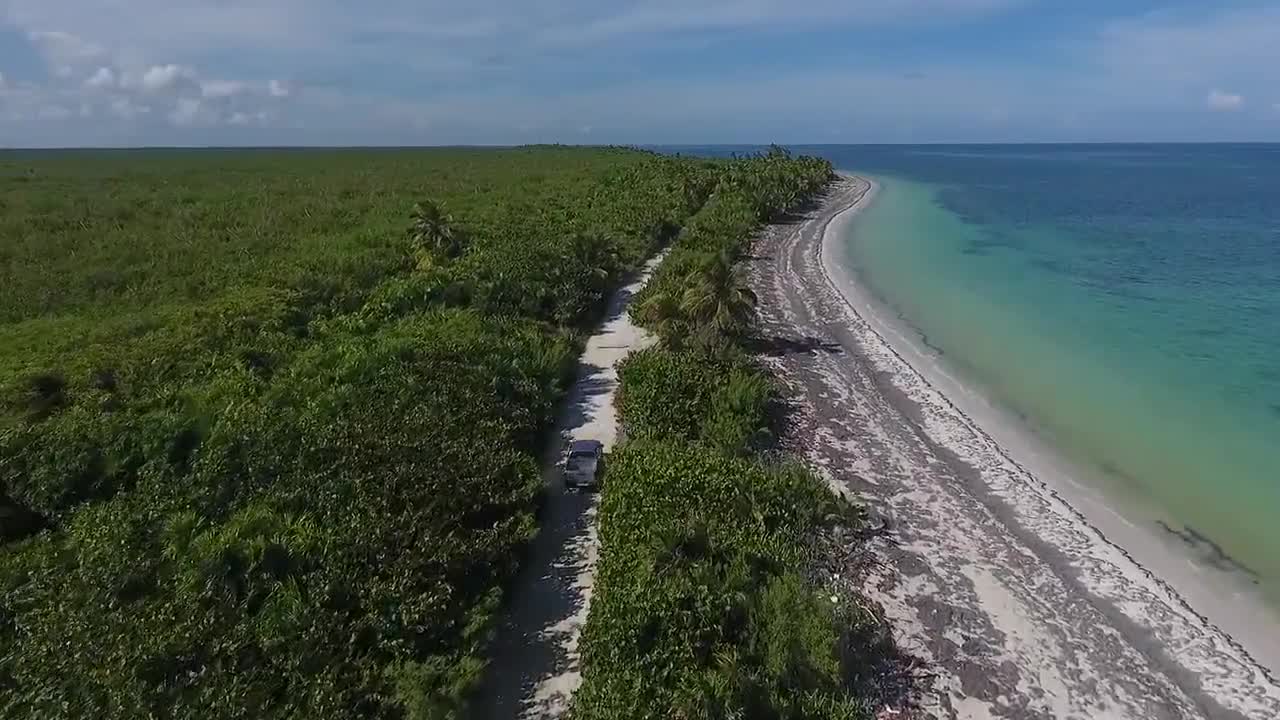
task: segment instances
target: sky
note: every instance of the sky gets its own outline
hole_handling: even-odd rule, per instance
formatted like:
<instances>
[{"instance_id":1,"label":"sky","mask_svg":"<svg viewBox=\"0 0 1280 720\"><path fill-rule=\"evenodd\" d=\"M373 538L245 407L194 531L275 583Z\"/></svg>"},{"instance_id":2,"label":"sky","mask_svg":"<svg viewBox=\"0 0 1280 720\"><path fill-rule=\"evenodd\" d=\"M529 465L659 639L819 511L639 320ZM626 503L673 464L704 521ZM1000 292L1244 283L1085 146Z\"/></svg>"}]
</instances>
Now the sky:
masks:
<instances>
[{"instance_id":1,"label":"sky","mask_svg":"<svg viewBox=\"0 0 1280 720\"><path fill-rule=\"evenodd\" d=\"M399 145L563 143L618 144L1149 141L1280 141L1280 0L650 0L0 0L0 147L187 145Z\"/></svg>"}]
</instances>

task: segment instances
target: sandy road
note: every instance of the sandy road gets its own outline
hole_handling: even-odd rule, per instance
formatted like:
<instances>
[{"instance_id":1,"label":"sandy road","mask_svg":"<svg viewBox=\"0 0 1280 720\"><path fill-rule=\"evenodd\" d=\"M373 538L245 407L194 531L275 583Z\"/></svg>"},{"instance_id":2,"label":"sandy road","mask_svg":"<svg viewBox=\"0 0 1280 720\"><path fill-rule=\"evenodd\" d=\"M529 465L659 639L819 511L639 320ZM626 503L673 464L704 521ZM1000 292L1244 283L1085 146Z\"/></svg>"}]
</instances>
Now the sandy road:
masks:
<instances>
[{"instance_id":1,"label":"sandy road","mask_svg":"<svg viewBox=\"0 0 1280 720\"><path fill-rule=\"evenodd\" d=\"M475 717L497 720L558 717L568 708L569 700L581 682L578 649L579 636L587 617L598 550L596 524L598 495L565 491L560 481L558 463L569 441L592 439L603 443L607 452L619 438L614 400L618 385L616 365L632 351L650 345L655 338L632 323L626 311L633 296L641 289L663 257L659 255L648 262L639 276L611 297L602 326L588 341L579 362L577 378L563 406L557 426L557 438L545 455L547 493L540 528L512 593L508 613L499 628L487 674L472 712Z\"/></svg>"}]
</instances>

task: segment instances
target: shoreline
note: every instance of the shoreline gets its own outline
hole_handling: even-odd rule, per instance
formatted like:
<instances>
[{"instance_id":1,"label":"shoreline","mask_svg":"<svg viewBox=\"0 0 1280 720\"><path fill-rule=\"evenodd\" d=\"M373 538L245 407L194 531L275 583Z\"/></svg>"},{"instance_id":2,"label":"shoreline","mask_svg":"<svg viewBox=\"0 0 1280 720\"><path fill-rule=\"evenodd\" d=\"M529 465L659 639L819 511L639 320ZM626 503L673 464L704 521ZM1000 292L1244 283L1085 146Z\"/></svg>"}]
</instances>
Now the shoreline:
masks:
<instances>
[{"instance_id":1,"label":"shoreline","mask_svg":"<svg viewBox=\"0 0 1280 720\"><path fill-rule=\"evenodd\" d=\"M803 449L838 488L856 493L888 521L894 536L874 545L879 567L861 580L861 591L881 605L902 648L939 672L934 687L921 698L921 712L932 717L1105 717L1269 718L1280 716L1280 685L1244 648L1190 607L1172 586L1111 540L1057 488L1039 478L937 385L964 386L940 368L931 376L925 356L918 358L885 335L898 330L883 323L852 277L833 265L830 251L851 219L875 197L875 184L845 175L826 204L794 229L773 234L763 242L778 250L771 263L752 268L767 327L834 336L841 351L779 358L777 371L798 390L806 418L794 438Z\"/></svg>"},{"instance_id":2,"label":"shoreline","mask_svg":"<svg viewBox=\"0 0 1280 720\"><path fill-rule=\"evenodd\" d=\"M837 260L848 223L873 202L880 185L867 177L846 175L872 184L866 199L831 218L820 247L822 268L828 283L895 353L979 433L983 435L1035 485L1061 503L1103 543L1116 549L1168 594L1168 602L1184 606L1185 610L1223 635L1274 681L1280 668L1280 634L1276 615L1248 583L1253 573L1218 549L1231 569L1208 566L1185 549L1213 541L1199 536L1191 526L1167 524L1174 518L1159 512L1146 512L1131 496L1118 503L1098 473L1059 451L1022 416L992 401L982 388L963 379L963 372L949 367L943 351L919 340L919 332L890 308L861 279L858 273ZM1262 626L1271 631L1260 637L1256 631Z\"/></svg>"}]
</instances>

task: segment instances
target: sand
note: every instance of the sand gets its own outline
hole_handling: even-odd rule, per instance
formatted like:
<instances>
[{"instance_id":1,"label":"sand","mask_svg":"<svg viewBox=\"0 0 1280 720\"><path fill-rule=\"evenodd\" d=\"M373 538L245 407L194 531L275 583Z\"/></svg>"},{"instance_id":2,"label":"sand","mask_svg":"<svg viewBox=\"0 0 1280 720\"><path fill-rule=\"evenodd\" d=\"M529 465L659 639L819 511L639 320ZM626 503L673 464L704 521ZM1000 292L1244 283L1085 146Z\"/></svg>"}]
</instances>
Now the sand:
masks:
<instances>
[{"instance_id":1,"label":"sand","mask_svg":"<svg viewBox=\"0 0 1280 720\"><path fill-rule=\"evenodd\" d=\"M558 418L556 435L544 458L546 494L539 530L510 595L509 608L499 628L484 681L472 709L473 718L555 718L567 711L572 694L581 684L578 642L588 614L599 547L596 524L598 494L565 491L559 473L564 450L572 440L599 440L607 453L618 440L619 432L614 400L618 386L616 365L632 351L653 343L654 337L631 322L626 308L663 258L661 254L648 261L641 274L611 297L602 326L587 342L579 363L577 376Z\"/></svg>"},{"instance_id":2,"label":"sand","mask_svg":"<svg viewBox=\"0 0 1280 720\"><path fill-rule=\"evenodd\" d=\"M1041 461L1029 466L1028 448L1003 446L990 431L991 419L972 412L962 383L912 348L849 274L831 260L849 218L874 198L874 185L860 178L845 177L820 206L792 223L770 228L756 245L749 271L760 302L762 332L779 350L766 358L789 391L797 411L785 442L823 471L835 489L858 497L890 529L869 548L876 561L857 580L857 590L882 607L901 648L921 662L913 716L947 718L1280 718L1280 685L1243 645L1193 607L1173 586L1142 563L1080 510L1081 500L1067 478L1049 477Z\"/></svg>"}]
</instances>

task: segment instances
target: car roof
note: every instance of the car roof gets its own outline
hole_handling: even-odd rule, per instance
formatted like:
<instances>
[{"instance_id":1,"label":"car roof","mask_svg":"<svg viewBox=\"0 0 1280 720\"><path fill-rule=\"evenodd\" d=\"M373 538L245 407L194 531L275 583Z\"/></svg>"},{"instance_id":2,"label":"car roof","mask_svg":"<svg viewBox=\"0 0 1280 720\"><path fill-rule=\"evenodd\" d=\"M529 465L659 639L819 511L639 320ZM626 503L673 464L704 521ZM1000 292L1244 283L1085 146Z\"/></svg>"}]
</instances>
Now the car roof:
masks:
<instances>
[{"instance_id":1,"label":"car roof","mask_svg":"<svg viewBox=\"0 0 1280 720\"><path fill-rule=\"evenodd\" d=\"M603 446L599 440L576 440L571 443L569 447L569 452L594 452Z\"/></svg>"}]
</instances>

